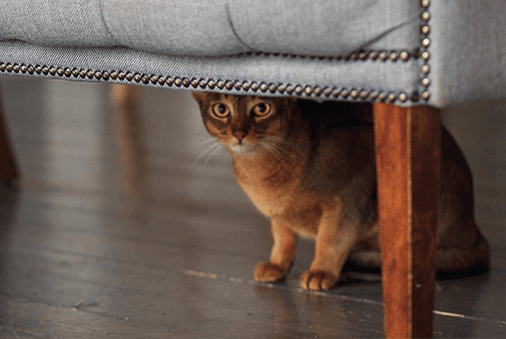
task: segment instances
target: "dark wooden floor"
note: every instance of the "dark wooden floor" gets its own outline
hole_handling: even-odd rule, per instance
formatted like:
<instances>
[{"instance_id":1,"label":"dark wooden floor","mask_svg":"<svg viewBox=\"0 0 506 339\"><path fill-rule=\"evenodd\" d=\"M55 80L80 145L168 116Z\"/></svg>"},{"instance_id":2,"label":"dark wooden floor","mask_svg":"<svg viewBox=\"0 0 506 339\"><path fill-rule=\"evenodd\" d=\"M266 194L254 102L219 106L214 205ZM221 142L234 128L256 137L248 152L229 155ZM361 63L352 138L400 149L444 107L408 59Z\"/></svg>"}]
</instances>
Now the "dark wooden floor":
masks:
<instances>
[{"instance_id":1,"label":"dark wooden floor","mask_svg":"<svg viewBox=\"0 0 506 339\"><path fill-rule=\"evenodd\" d=\"M197 108L189 93L141 88L138 105L127 109L113 108L108 85L39 80L3 76L1 80L5 115L23 176L15 186L0 186L0 338L7 338L341 338L379 338L383 336L381 284L377 275L352 273L336 288L327 293L307 293L298 288L298 277L310 265L313 243L304 240L299 246L297 261L287 281L276 286L258 284L252 281L253 266L268 257L271 243L268 221L256 212L234 181L227 155L221 151L210 153ZM492 248L492 269L489 273L465 278L437 280L434 338L505 338L505 318L506 130L506 102L502 101L456 108L444 113L444 121L464 148L475 176L477 219Z\"/></svg>"}]
</instances>

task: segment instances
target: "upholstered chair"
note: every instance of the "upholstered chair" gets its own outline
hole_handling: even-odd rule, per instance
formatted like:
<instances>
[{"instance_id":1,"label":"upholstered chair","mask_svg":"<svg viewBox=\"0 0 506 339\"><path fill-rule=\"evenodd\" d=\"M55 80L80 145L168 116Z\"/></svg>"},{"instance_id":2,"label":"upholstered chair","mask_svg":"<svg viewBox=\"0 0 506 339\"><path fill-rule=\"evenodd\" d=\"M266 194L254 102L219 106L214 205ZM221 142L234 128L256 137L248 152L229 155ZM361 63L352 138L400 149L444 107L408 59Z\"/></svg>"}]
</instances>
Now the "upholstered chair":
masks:
<instances>
[{"instance_id":1,"label":"upholstered chair","mask_svg":"<svg viewBox=\"0 0 506 339\"><path fill-rule=\"evenodd\" d=\"M385 327L387 338L431 337L434 282L436 208L441 136L440 110L450 105L506 96L506 5L504 0L357 0L353 1L269 0L244 1L222 0L142 0L3 0L0 15L0 74L15 74L27 77L127 84L193 91L210 91L242 95L282 96L373 103L382 248ZM17 173L5 133L0 133L0 174L3 181L13 180Z\"/></svg>"}]
</instances>

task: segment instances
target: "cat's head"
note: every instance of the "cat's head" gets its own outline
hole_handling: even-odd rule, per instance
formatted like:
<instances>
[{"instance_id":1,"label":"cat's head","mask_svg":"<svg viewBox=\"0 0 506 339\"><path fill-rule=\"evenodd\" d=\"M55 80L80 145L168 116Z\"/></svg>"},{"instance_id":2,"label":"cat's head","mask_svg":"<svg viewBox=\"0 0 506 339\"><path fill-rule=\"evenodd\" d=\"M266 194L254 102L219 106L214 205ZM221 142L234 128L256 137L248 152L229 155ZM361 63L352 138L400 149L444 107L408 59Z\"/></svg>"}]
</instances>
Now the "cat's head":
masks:
<instances>
[{"instance_id":1,"label":"cat's head","mask_svg":"<svg viewBox=\"0 0 506 339\"><path fill-rule=\"evenodd\" d=\"M283 141L289 134L294 111L294 98L279 98L229 95L214 93L193 92L193 96L199 104L204 124L208 132L228 150L233 154L242 155L249 155Z\"/></svg>"}]
</instances>

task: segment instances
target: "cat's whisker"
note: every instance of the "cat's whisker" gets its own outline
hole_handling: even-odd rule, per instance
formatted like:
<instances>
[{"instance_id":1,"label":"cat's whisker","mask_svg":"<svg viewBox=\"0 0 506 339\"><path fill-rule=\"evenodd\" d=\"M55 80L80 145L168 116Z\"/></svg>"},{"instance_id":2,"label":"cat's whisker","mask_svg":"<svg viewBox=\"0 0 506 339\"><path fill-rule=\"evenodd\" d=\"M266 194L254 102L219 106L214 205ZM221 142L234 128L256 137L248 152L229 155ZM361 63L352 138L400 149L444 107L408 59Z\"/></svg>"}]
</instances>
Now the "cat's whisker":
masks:
<instances>
[{"instance_id":1,"label":"cat's whisker","mask_svg":"<svg viewBox=\"0 0 506 339\"><path fill-rule=\"evenodd\" d=\"M218 151L222 150L222 148L220 144L217 144L215 148L211 151L207 157L205 163L204 161L204 166L207 166L208 162L212 159L213 156L217 154Z\"/></svg>"},{"instance_id":2,"label":"cat's whisker","mask_svg":"<svg viewBox=\"0 0 506 339\"><path fill-rule=\"evenodd\" d=\"M288 153L272 144L265 142L261 142L260 145L262 145L262 146L273 154L273 156L279 160L282 160L287 163L291 166L293 167L292 161Z\"/></svg>"},{"instance_id":3,"label":"cat's whisker","mask_svg":"<svg viewBox=\"0 0 506 339\"><path fill-rule=\"evenodd\" d=\"M215 142L211 145L208 145L196 158L192 164L192 166L196 165L200 159L204 157L206 155L208 155L209 158L209 154L214 152L218 147L219 149L221 145L215 140L213 139L206 141L206 143L210 143L211 141ZM207 164L207 159L206 162Z\"/></svg>"},{"instance_id":4,"label":"cat's whisker","mask_svg":"<svg viewBox=\"0 0 506 339\"><path fill-rule=\"evenodd\" d=\"M207 145L211 143L213 143L213 144L217 142L215 138L209 138L199 143L196 147L197 148L199 148Z\"/></svg>"},{"instance_id":5,"label":"cat's whisker","mask_svg":"<svg viewBox=\"0 0 506 339\"><path fill-rule=\"evenodd\" d=\"M296 161L293 157L295 152L295 156L302 156L302 151L292 143L280 137L274 136L268 136L263 139L263 145L268 145L268 149L279 158L280 156L288 163L293 167L293 161Z\"/></svg>"}]
</instances>

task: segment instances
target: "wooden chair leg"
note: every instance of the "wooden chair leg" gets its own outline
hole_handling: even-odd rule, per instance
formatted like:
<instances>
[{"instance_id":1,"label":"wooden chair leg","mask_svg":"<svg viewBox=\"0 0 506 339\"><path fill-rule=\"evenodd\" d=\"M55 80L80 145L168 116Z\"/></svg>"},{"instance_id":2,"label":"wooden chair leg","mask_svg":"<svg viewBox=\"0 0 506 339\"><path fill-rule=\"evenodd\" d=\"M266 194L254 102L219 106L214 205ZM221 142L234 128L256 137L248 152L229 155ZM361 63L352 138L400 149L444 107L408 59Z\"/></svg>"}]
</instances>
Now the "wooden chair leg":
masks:
<instances>
[{"instance_id":1,"label":"wooden chair leg","mask_svg":"<svg viewBox=\"0 0 506 339\"><path fill-rule=\"evenodd\" d=\"M19 175L12 151L4 122L2 110L1 97L0 100L0 181L8 183L14 181Z\"/></svg>"},{"instance_id":2,"label":"wooden chair leg","mask_svg":"<svg viewBox=\"0 0 506 339\"><path fill-rule=\"evenodd\" d=\"M430 338L432 334L432 315L434 300L438 181L440 166L441 142L441 115L439 110L425 106L404 108L387 104L374 104L374 123L378 188L381 248L385 329L387 338Z\"/></svg>"}]
</instances>

